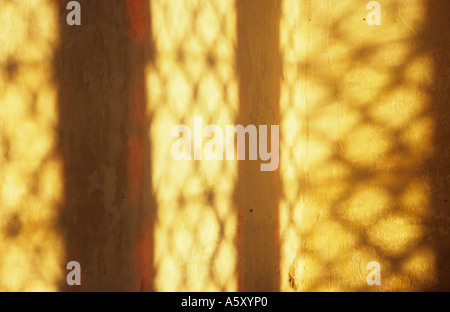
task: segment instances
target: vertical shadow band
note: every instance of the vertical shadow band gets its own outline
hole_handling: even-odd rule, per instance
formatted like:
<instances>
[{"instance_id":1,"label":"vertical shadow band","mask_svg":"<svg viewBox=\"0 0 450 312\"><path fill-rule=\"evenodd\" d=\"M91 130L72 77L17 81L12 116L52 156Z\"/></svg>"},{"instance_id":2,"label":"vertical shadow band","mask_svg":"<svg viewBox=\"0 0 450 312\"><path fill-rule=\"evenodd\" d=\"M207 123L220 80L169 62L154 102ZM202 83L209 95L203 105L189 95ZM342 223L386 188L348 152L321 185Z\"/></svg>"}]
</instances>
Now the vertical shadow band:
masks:
<instances>
[{"instance_id":1,"label":"vertical shadow band","mask_svg":"<svg viewBox=\"0 0 450 312\"><path fill-rule=\"evenodd\" d=\"M450 34L447 30L450 26L450 2L445 0L427 0L427 8L426 25L422 35L423 45L434 58L434 84L430 92L432 102L430 108L429 114L433 117L435 125L434 134L434 155L427 163L424 169L430 177L431 189L431 216L429 221L426 240L434 250L436 259L435 263L437 282L428 290L437 291L450 291L450 243L448 234L450 227L450 208L449 204L450 198L450 140L450 107L448 103L450 96L450 91L448 78L450 74L450 54L448 50L450 39Z\"/></svg>"},{"instance_id":2,"label":"vertical shadow band","mask_svg":"<svg viewBox=\"0 0 450 312\"><path fill-rule=\"evenodd\" d=\"M238 45L237 52L237 68L239 84L239 105L238 122L243 125L279 125L279 107L281 67L279 44L280 20L280 0L248 1L236 1ZM261 161L244 160L239 162L239 176L236 188L236 205L238 212L238 248L239 252L238 267L238 275L239 291L279 291L279 257L278 218L279 184L279 171L269 172L261 172L260 167Z\"/></svg>"},{"instance_id":3,"label":"vertical shadow band","mask_svg":"<svg viewBox=\"0 0 450 312\"><path fill-rule=\"evenodd\" d=\"M109 1L79 1L82 8L82 25L71 27L66 24L67 9L60 3L61 42L55 61L55 78L59 92L59 146L64 164L64 178L65 200L62 204L58 226L65 243L67 261L79 261L82 271L82 286L76 289L82 291L124 291L151 290L152 227L151 216L153 211L149 205L152 201L145 189L151 189L148 132L148 122L146 114L146 92L144 71L147 58L145 51L148 34L148 0L115 1L113 6ZM60 289L74 291L66 286L63 280Z\"/></svg>"}]
</instances>

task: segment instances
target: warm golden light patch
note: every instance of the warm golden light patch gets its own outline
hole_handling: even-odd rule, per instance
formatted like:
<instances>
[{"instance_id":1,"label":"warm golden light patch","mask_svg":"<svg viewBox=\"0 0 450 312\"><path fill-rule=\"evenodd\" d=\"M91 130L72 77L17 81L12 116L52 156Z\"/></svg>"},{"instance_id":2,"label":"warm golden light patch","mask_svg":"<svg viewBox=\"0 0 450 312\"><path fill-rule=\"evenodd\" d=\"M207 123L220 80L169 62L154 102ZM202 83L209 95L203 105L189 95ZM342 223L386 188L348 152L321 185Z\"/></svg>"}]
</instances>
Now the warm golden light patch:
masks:
<instances>
[{"instance_id":1,"label":"warm golden light patch","mask_svg":"<svg viewBox=\"0 0 450 312\"><path fill-rule=\"evenodd\" d=\"M433 283L434 256L431 250L423 251L425 218L428 214L430 188L426 175L419 170L432 152L433 122L427 115L431 96L427 90L433 80L433 58L420 48L425 9L425 1L381 3L382 21L381 26L369 26L365 20L369 12L365 3L357 4L353 1L327 2L297 1L285 0L283 4L281 26L281 49L284 61L281 94L282 129L281 158L281 173L284 195L280 204L281 261L281 291L325 290L329 291L410 289L417 290ZM375 260L381 264L382 282L380 288L370 288L366 282L366 264Z\"/></svg>"},{"instance_id":2,"label":"warm golden light patch","mask_svg":"<svg viewBox=\"0 0 450 312\"><path fill-rule=\"evenodd\" d=\"M56 291L63 276L65 267L61 265L63 245L55 227L59 205L63 195L61 161L55 153L57 117L56 89L52 80L53 53L56 47L58 30L56 8L51 0L37 0L35 1L1 1L0 6L0 64L0 115L0 208L0 291Z\"/></svg>"},{"instance_id":3,"label":"warm golden light patch","mask_svg":"<svg viewBox=\"0 0 450 312\"><path fill-rule=\"evenodd\" d=\"M234 124L238 105L237 82L234 65L236 37L236 22L234 1L178 1L174 4L170 1L157 0L151 2L151 9L153 28L158 30L153 34L156 50L155 62L147 67L148 110L152 116L150 139L152 143L152 176L157 208L155 228L155 289L159 291L237 291L237 253L235 243L237 218L233 203L233 195L237 172L237 161L176 161L171 158L171 146L177 139L170 136L174 126L183 124L189 127L193 142L194 117L203 117L204 126L212 124L223 126Z\"/></svg>"}]
</instances>

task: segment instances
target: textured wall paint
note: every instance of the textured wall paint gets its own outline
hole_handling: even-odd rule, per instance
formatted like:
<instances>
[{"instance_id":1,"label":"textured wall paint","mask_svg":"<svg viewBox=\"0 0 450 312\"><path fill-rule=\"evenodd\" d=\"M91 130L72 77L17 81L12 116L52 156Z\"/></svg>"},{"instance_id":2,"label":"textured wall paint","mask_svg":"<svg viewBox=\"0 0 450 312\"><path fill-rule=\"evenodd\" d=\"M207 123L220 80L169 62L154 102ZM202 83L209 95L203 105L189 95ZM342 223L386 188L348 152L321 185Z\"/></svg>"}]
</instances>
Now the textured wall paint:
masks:
<instances>
[{"instance_id":1,"label":"textured wall paint","mask_svg":"<svg viewBox=\"0 0 450 312\"><path fill-rule=\"evenodd\" d=\"M58 141L56 130L58 123L57 90L53 82L53 60L58 39L57 10L46 0L36 1L0 1L0 8L0 246L0 291L34 291L39 290L56 291L60 279L64 278L59 264L64 254L64 242L57 232L58 208L63 199L62 157L55 152Z\"/></svg>"},{"instance_id":2,"label":"textured wall paint","mask_svg":"<svg viewBox=\"0 0 450 312\"><path fill-rule=\"evenodd\" d=\"M367 26L367 2L319 0L139 1L82 0L82 27L67 27L65 1L35 0L0 1L0 279L0 290L126 291L251 291L270 290L293 291L345 291L450 290L448 192L449 188L449 83L448 29L450 6L448 0L381 1L382 26ZM201 115L205 124L281 124L280 170L272 173L260 173L258 161L173 161L170 155L172 126L182 123L193 129L193 117ZM81 262L82 287L68 287L65 282L66 263L73 260ZM381 286L367 286L367 265L371 260L381 263Z\"/></svg>"},{"instance_id":3,"label":"textured wall paint","mask_svg":"<svg viewBox=\"0 0 450 312\"><path fill-rule=\"evenodd\" d=\"M151 237L141 225L146 224L147 230L151 230L151 223L146 221L151 212L144 209L144 189L151 189L151 185L145 185L145 176L148 171L149 146L146 139L145 88L144 74L145 62L141 37L146 32L139 27L138 16L132 24L127 17L135 15L135 9L127 2L119 1L112 5L106 1L80 1L82 8L82 27L69 27L65 25L65 2L60 0L60 44L55 57L55 80L59 96L59 146L63 156L65 200L61 206L58 229L65 241L66 259L78 261L82 269L82 286L69 288L62 280L62 289L86 291L119 290L125 291L146 290L152 288L147 275L151 273L148 269L151 265Z\"/></svg>"},{"instance_id":4,"label":"textured wall paint","mask_svg":"<svg viewBox=\"0 0 450 312\"><path fill-rule=\"evenodd\" d=\"M233 1L218 1L186 0L175 2L161 0L151 1L152 26L154 30L155 60L147 67L148 80L147 87L149 95L148 110L152 120L150 139L153 143L152 160L154 170L152 180L156 197L155 244L155 289L162 291L232 291L237 289L236 269L238 256L236 248L237 214L233 204L233 194L237 176L237 162L227 161L174 161L171 156L171 146L176 141L169 136L173 127L178 124L186 124L194 134L193 117L203 117L203 127L211 124L222 125L233 124L238 104L237 82L234 66L234 46L236 42L236 15Z\"/></svg>"},{"instance_id":5,"label":"textured wall paint","mask_svg":"<svg viewBox=\"0 0 450 312\"><path fill-rule=\"evenodd\" d=\"M280 205L281 241L281 290L303 291L406 290L442 289L448 275L447 246L442 254L435 245L448 246L448 203L433 196L447 197L441 193L436 193L436 179L441 176L437 185L448 190L448 168L436 176L436 168L449 161L448 152L448 126L435 120L436 112L449 113L444 99L448 97L448 91L441 91L441 97L436 98L435 86L444 84L448 69L442 72L449 58L441 52L448 38L431 25L448 20L448 4L443 1L380 1L382 10L382 26L368 26L365 19L369 11L352 1L283 1L281 47L284 63L281 104L283 130L282 158L283 198ZM366 284L367 265L371 260L381 263L382 284L371 287Z\"/></svg>"},{"instance_id":6,"label":"textured wall paint","mask_svg":"<svg viewBox=\"0 0 450 312\"><path fill-rule=\"evenodd\" d=\"M239 112L237 118L237 123L248 125L279 125L279 103L281 70L279 45L280 25L280 1L236 1L238 42L236 56L236 68L239 78ZM279 171L269 172L260 172L259 161L247 161L239 162L239 173L236 189L236 198L235 203L239 218L239 263L240 291L277 291L279 287L279 264L278 207L280 192Z\"/></svg>"}]
</instances>

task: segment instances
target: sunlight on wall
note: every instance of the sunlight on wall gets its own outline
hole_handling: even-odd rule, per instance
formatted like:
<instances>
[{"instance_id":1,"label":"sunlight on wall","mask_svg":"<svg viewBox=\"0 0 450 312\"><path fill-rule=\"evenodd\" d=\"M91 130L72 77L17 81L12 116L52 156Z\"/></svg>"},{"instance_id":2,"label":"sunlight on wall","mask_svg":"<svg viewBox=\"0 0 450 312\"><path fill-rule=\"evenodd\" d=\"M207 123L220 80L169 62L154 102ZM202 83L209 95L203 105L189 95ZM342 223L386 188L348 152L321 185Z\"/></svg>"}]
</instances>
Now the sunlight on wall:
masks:
<instances>
[{"instance_id":1,"label":"sunlight on wall","mask_svg":"<svg viewBox=\"0 0 450 312\"><path fill-rule=\"evenodd\" d=\"M406 290L419 290L432 284L435 276L433 251L426 247L424 240L424 229L428 214L430 188L427 176L420 170L425 160L432 155L433 120L427 114L427 106L430 101L429 87L433 84L432 57L424 52L423 39L420 34L426 5L422 0L382 2L382 26L368 26L365 19L369 13L364 3L359 5L353 1L310 1L284 0L281 27L281 49L284 60L283 79L281 93L282 134L281 172L284 196L280 204L281 265L281 291ZM381 263L382 285L371 289L366 283L367 265L371 260Z\"/></svg>"},{"instance_id":2,"label":"sunlight on wall","mask_svg":"<svg viewBox=\"0 0 450 312\"><path fill-rule=\"evenodd\" d=\"M153 181L157 207L155 230L155 291L231 291L237 288L236 268L237 256L234 242L236 233L236 213L233 208L232 199L237 172L237 163L230 161L173 161L170 148L175 141L170 135L174 125L185 124L191 129L192 141L194 134L193 117L203 117L203 127L212 124L223 126L234 124L238 104L237 85L234 64L234 47L236 43L235 14L234 1L217 1L185 0L181 1L153 0L151 4L151 15L156 51L155 63L147 67L147 83L151 129Z\"/></svg>"},{"instance_id":3,"label":"sunlight on wall","mask_svg":"<svg viewBox=\"0 0 450 312\"><path fill-rule=\"evenodd\" d=\"M52 70L53 52L57 43L57 20L56 11L50 0L34 0L32 1L0 1L0 8L0 97L0 261L0 291L55 291L62 276L60 261L62 256L63 244L54 229L58 206L63 194L61 168L61 161L53 153L56 143L55 129L58 123L56 102L57 92L52 82Z\"/></svg>"}]
</instances>

